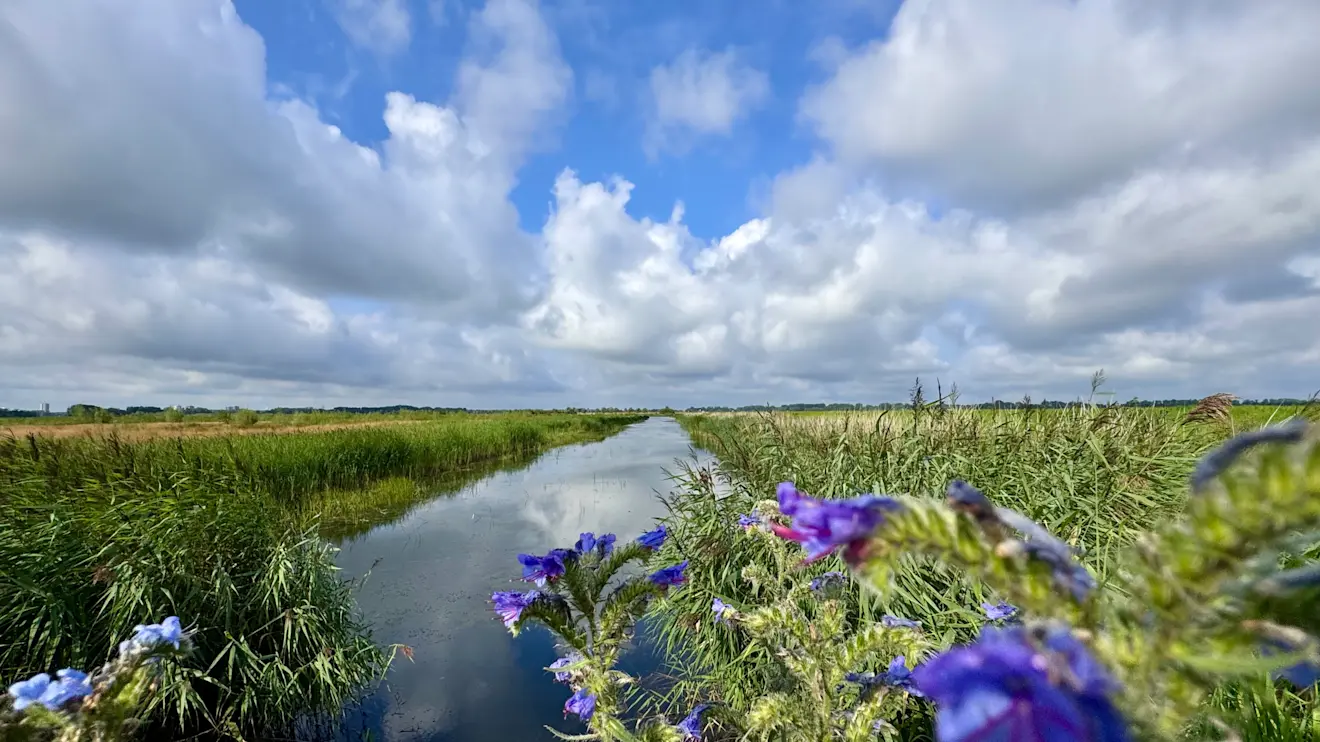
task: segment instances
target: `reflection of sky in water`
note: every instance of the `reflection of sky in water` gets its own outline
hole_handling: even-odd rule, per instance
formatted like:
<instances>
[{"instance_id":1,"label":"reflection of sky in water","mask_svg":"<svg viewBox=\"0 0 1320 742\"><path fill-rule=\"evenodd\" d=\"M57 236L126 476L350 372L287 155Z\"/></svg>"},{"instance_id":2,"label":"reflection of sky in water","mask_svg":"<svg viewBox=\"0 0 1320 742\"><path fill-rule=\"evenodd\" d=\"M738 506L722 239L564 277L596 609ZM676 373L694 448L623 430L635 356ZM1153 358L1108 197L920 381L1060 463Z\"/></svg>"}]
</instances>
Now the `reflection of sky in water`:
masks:
<instances>
[{"instance_id":1,"label":"reflection of sky in water","mask_svg":"<svg viewBox=\"0 0 1320 742\"><path fill-rule=\"evenodd\" d=\"M530 629L514 640L495 617L488 600L493 590L525 590L515 556L518 552L543 553L556 546L571 547L581 531L614 532L622 542L650 529L665 510L657 495L671 490L664 470L676 472L675 458L688 458L690 441L673 420L653 418L603 442L557 449L523 471L499 473L454 495L419 507L402 521L382 527L343 547L338 561L348 576L372 571L357 598L380 643L404 643L414 648L414 662L399 656L383 688L348 720L348 736L355 739L364 727L390 740L460 740L473 742L550 739L545 723L574 734L584 728L562 720L562 706L569 693L542 669L557 657L548 633Z\"/></svg>"}]
</instances>

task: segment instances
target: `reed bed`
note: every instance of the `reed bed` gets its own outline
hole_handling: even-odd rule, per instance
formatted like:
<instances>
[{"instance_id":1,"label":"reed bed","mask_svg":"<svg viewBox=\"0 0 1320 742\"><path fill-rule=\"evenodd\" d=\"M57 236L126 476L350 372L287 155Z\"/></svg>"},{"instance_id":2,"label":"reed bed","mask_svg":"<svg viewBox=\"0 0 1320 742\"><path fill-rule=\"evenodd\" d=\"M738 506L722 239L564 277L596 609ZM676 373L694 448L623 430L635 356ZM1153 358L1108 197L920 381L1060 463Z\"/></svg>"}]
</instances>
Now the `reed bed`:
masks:
<instances>
[{"instance_id":1,"label":"reed bed","mask_svg":"<svg viewBox=\"0 0 1320 742\"><path fill-rule=\"evenodd\" d=\"M753 563L774 569L768 549L736 525L758 500L773 499L777 483L788 480L815 497L845 497L868 491L941 498L948 482L956 477L971 482L1001 504L1027 514L1085 553L1084 558L1103 584L1112 566L1112 556L1138 532L1179 513L1186 498L1186 480L1198 457L1233 432L1311 410L1240 407L1188 417L1190 409L1087 405L1063 409L980 410L927 405L904 411L817 414L769 413L726 413L680 416L694 443L717 454L718 464L710 471L685 466L676 476L679 485L669 499L668 528L689 562L690 587L666 602L652 619L668 660L666 691L652 701L656 708L714 698L744 713L754 698L780 687L784 679L775 659L746 646L735 633L712 630L711 603L715 596L734 606L759 606L757 596L739 575ZM888 613L919 620L931 631L960 640L970 639L984 621L978 605L989 598L980 585L938 564L913 559L899 572L893 598L886 603L853 587L847 601L854 626ZM903 730L908 739L930 739L929 718L912 718ZM812 575L844 568L835 556L805 568Z\"/></svg>"},{"instance_id":2,"label":"reed bed","mask_svg":"<svg viewBox=\"0 0 1320 742\"><path fill-rule=\"evenodd\" d=\"M381 677L391 657L357 617L353 586L338 575L333 551L312 525L327 489L380 491L399 508L403 500L429 494L413 482L456 475L475 466L515 456L529 456L560 444L603 438L642 417L619 415L503 415L455 417L422 424L302 433L126 442L115 436L68 439L0 437L0 676L17 677L57 667L98 665L134 625L176 615L195 624L197 649L184 669L168 676L151 712L153 738L197 734L285 738L311 724L332 723L341 708Z\"/></svg>"}]
</instances>

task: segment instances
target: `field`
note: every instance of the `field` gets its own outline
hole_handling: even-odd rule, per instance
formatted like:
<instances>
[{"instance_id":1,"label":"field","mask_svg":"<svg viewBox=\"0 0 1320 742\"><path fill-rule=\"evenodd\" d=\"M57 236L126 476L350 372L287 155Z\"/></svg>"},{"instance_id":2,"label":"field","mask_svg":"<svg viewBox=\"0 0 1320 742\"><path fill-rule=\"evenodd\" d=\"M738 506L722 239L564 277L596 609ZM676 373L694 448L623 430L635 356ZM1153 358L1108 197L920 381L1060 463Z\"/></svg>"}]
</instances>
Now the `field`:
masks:
<instances>
[{"instance_id":1,"label":"field","mask_svg":"<svg viewBox=\"0 0 1320 742\"><path fill-rule=\"evenodd\" d=\"M106 436L0 436L0 638L0 674L11 678L54 667L94 665L106 659L115 642L139 623L175 614L198 626L197 653L166 679L152 713L163 734L214 730L249 736L285 736L295 723L327 723L344 703L378 679L389 663L389 649L378 646L356 615L352 587L337 576L325 530L348 536L374 519L397 517L421 498L444 493L456 480L502 462L525 460L557 445L601 439L642 418L634 415L448 415L416 423L367 424L261 434L166 436L133 432L132 425L107 426Z\"/></svg>"},{"instance_id":2,"label":"field","mask_svg":"<svg viewBox=\"0 0 1320 742\"><path fill-rule=\"evenodd\" d=\"M764 544L734 525L760 500L773 499L777 483L787 480L816 497L848 497L862 492L903 493L941 498L950 479L962 478L983 490L998 503L1022 511L1085 552L1085 560L1104 583L1117 549L1129 543L1136 532L1177 515L1185 503L1187 478L1198 457L1233 433L1304 412L1301 408L1213 408L1199 421L1186 421L1190 409L1087 406L1075 409L990 411L935 407L885 413L727 413L679 417L696 443L718 454L716 471L687 471L670 500L669 528L690 562L688 587L663 605L658 616L658 637L668 653L670 682L654 708L689 707L698 700L717 699L737 716L747 712L756 698L782 686L784 671L777 660L711 624L711 600L717 597L733 605L757 607L759 596L741 577L748 566L777 570ZM970 639L984 620L977 606L988 597L976 582L939 565L915 562L898 572L896 597L886 603L853 585L847 598L850 625L871 624L884 612L916 619L938 635L947 631L960 640ZM1320 730L1312 716L1315 705L1288 694L1281 702L1293 711L1269 720L1270 729L1254 739L1309 739ZM930 718L919 711L899 723L906 739L931 739ZM835 556L807 568L809 576L843 568ZM1232 706L1233 689L1226 689L1220 706ZM1260 713L1261 704L1247 703L1245 713ZM727 485L728 495L716 496L716 484Z\"/></svg>"}]
</instances>

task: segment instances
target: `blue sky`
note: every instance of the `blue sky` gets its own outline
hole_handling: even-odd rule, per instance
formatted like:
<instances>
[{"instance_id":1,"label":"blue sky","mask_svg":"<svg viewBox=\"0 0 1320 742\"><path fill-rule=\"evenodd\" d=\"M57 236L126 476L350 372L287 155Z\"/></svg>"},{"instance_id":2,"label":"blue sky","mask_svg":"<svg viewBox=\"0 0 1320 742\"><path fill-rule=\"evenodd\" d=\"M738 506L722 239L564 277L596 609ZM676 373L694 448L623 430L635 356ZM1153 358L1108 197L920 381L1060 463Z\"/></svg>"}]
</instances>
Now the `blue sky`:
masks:
<instances>
[{"instance_id":1,"label":"blue sky","mask_svg":"<svg viewBox=\"0 0 1320 742\"><path fill-rule=\"evenodd\" d=\"M958 385L967 400L1085 396L1091 374L1102 368L1119 397L1195 397L1226 390L1244 397L1307 396L1318 387L1320 287L1320 94L1307 71L1319 66L1320 4L1305 0L1154 5L1136 0L965 0L612 3L601 0L91 0L78 10L41 0L14 0L0 7L0 408L74 404L584 406L901 400L915 377Z\"/></svg>"},{"instance_id":2,"label":"blue sky","mask_svg":"<svg viewBox=\"0 0 1320 742\"><path fill-rule=\"evenodd\" d=\"M592 181L624 173L638 186L628 210L633 216L665 221L678 200L685 204L685 220L695 233L709 238L725 234L758 214L766 185L777 173L808 161L819 144L797 118L797 99L807 87L827 80L828 70L811 59L821 44L862 45L882 35L899 3L834 0L812 5L783 1L752 4L732 1L617 4L590 0L542 3L543 12L559 34L563 57L578 74L564 116L569 120L523 167L511 197L525 230L539 230L548 212L547 194L560 170L571 168ZM481 3L437 2L403 1L412 21L409 42L388 54L355 45L338 20L335 4L310 0L282 3L240 0L234 3L241 17L265 38L269 81L317 104L323 116L357 142L374 145L389 136L380 114L385 93L401 89L427 100L446 100L453 93L454 71L466 49L468 15ZM739 123L732 135L698 143L683 153L648 157L642 144L648 114L641 104L650 71L689 48L734 49L773 80L773 91L757 108L757 116Z\"/></svg>"}]
</instances>

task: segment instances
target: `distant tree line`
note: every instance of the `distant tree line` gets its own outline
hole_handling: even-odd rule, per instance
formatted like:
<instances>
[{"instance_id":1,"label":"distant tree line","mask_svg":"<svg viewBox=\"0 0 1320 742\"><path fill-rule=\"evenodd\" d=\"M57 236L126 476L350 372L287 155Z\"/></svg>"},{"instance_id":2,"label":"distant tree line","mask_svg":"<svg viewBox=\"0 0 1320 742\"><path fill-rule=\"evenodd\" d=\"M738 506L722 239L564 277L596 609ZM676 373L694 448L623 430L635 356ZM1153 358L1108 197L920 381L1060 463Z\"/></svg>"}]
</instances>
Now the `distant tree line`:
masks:
<instances>
[{"instance_id":1,"label":"distant tree line","mask_svg":"<svg viewBox=\"0 0 1320 742\"><path fill-rule=\"evenodd\" d=\"M289 415L302 413L395 414L406 412L422 412L444 414L476 414L496 412L520 412L530 414L565 414L636 413L675 414L674 408L619 407L542 409L476 409L460 407L439 407L404 405L393 405L380 407L355 407L341 406L330 408L298 407L279 407L256 411L268 415ZM780 405L710 406L690 406L684 412L763 412L768 411L799 412L881 411L913 408L913 402L875 403L797 403ZM234 409L215 409L193 406L166 408L155 406L102 407L89 404L74 404L62 415L90 421L104 421L114 417L157 415L165 414L171 418L189 415L224 415ZM949 404L964 409L1062 409L1082 406L1082 401L1043 400L1036 402L1026 398L1019 401L992 401L974 404ZM1199 399L1134 400L1119 404L1124 407L1192 407ZM1304 405L1309 400L1289 398L1267 398L1254 400L1235 400L1234 405L1279 406ZM0 418L30 418L43 416L40 411L0 408ZM924 403L933 406L939 402Z\"/></svg>"},{"instance_id":2,"label":"distant tree line","mask_svg":"<svg viewBox=\"0 0 1320 742\"><path fill-rule=\"evenodd\" d=\"M749 412L780 411L789 412L876 411L909 409L913 406L911 402L886 402L874 404L854 403L799 403L780 405L749 405L737 407L717 406L702 406L688 407L685 412ZM964 409L1063 409L1080 407L1087 403L1080 401L1043 400L1036 402L1025 399L1020 401L992 401L973 404L949 404ZM1118 404L1123 407L1194 407L1200 399L1134 400ZM1304 405L1309 401L1305 399L1277 398L1254 400L1235 400L1234 405L1255 406L1281 406Z\"/></svg>"}]
</instances>

